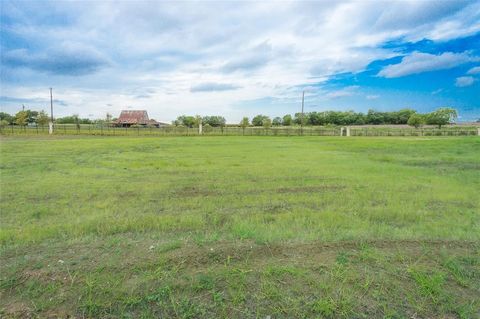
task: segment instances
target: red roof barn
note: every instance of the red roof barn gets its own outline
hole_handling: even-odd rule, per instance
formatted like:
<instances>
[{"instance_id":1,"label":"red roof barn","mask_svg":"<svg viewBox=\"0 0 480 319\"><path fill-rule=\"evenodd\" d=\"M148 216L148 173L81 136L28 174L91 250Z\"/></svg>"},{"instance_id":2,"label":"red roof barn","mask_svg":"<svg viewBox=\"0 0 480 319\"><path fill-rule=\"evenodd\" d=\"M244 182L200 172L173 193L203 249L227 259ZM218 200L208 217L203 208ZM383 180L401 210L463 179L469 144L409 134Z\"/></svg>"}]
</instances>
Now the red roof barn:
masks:
<instances>
[{"instance_id":1,"label":"red roof barn","mask_svg":"<svg viewBox=\"0 0 480 319\"><path fill-rule=\"evenodd\" d=\"M116 120L116 124L121 126L128 127L132 125L145 125L150 124L150 122L147 111L145 110L123 110L120 115L117 121Z\"/></svg>"}]
</instances>

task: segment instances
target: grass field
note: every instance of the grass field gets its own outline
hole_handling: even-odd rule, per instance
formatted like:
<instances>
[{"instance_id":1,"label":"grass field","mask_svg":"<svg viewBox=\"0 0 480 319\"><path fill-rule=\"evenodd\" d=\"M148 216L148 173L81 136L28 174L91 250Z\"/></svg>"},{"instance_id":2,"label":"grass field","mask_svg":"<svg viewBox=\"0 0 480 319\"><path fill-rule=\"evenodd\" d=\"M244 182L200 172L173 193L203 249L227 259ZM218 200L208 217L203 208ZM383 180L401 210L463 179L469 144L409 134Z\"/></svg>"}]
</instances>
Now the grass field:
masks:
<instances>
[{"instance_id":1,"label":"grass field","mask_svg":"<svg viewBox=\"0 0 480 319\"><path fill-rule=\"evenodd\" d=\"M36 317L167 318L373 318L479 318L480 311L480 137L368 137L69 137L41 137L1 137L1 195L0 238L1 248L0 317Z\"/></svg>"}]
</instances>

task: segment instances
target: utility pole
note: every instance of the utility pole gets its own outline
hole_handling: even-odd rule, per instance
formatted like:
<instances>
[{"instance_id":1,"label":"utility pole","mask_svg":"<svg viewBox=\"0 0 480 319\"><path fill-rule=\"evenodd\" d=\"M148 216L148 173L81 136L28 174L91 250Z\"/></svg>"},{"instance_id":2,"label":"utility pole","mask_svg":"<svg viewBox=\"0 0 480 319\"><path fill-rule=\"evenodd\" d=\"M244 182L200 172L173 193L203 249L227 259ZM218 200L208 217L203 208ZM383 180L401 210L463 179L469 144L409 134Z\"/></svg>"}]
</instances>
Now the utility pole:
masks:
<instances>
[{"instance_id":1,"label":"utility pole","mask_svg":"<svg viewBox=\"0 0 480 319\"><path fill-rule=\"evenodd\" d=\"M53 120L54 122L53 113L53 103L52 88L50 88L50 95L51 113L51 117L49 125L49 134L53 134Z\"/></svg>"},{"instance_id":2,"label":"utility pole","mask_svg":"<svg viewBox=\"0 0 480 319\"><path fill-rule=\"evenodd\" d=\"M303 135L303 131L304 117L304 98L305 90L303 90L302 95L302 101L301 118L301 135Z\"/></svg>"},{"instance_id":3,"label":"utility pole","mask_svg":"<svg viewBox=\"0 0 480 319\"><path fill-rule=\"evenodd\" d=\"M25 107L23 103L22 106L22 111L25 111Z\"/></svg>"},{"instance_id":4,"label":"utility pole","mask_svg":"<svg viewBox=\"0 0 480 319\"><path fill-rule=\"evenodd\" d=\"M53 124L53 101L52 92L52 88L50 88L50 100L51 104L50 102L51 106L51 121Z\"/></svg>"}]
</instances>

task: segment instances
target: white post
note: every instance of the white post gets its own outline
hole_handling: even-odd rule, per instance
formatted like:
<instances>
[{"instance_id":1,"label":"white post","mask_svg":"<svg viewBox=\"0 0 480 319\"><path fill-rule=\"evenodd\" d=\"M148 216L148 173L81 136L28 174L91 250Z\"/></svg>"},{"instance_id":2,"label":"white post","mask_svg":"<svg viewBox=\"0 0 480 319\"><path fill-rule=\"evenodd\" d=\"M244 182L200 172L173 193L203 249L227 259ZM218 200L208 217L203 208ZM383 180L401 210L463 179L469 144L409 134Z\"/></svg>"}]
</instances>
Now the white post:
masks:
<instances>
[{"instance_id":1,"label":"white post","mask_svg":"<svg viewBox=\"0 0 480 319\"><path fill-rule=\"evenodd\" d=\"M350 135L350 127L347 127L346 130L346 136L349 137Z\"/></svg>"},{"instance_id":2,"label":"white post","mask_svg":"<svg viewBox=\"0 0 480 319\"><path fill-rule=\"evenodd\" d=\"M53 123L51 122L49 122L49 134L53 134Z\"/></svg>"},{"instance_id":3,"label":"white post","mask_svg":"<svg viewBox=\"0 0 480 319\"><path fill-rule=\"evenodd\" d=\"M480 136L480 128L477 128L477 135Z\"/></svg>"},{"instance_id":4,"label":"white post","mask_svg":"<svg viewBox=\"0 0 480 319\"><path fill-rule=\"evenodd\" d=\"M202 123L200 121L199 125L198 130L199 135L202 135L203 131Z\"/></svg>"}]
</instances>

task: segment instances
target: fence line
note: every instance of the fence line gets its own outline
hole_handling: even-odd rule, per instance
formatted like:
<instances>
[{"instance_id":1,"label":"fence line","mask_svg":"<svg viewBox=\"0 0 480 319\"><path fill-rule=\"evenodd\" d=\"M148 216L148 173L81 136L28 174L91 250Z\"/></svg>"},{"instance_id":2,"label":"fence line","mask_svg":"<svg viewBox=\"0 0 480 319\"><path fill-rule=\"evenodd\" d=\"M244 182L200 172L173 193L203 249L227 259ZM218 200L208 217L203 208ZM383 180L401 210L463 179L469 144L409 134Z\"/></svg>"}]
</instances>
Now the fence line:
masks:
<instances>
[{"instance_id":1,"label":"fence line","mask_svg":"<svg viewBox=\"0 0 480 319\"><path fill-rule=\"evenodd\" d=\"M199 136L198 129L194 128L170 126L155 128L157 127L117 127L98 125L92 125L84 124L79 126L68 124L56 124L54 128L54 135L90 135L113 136ZM340 127L331 128L327 127L272 127L267 129L262 127L215 127L203 128L202 135L207 136L317 136L346 136L346 131ZM480 135L480 128L472 127L447 127L439 129L435 128L378 128L373 127L359 128L351 127L349 131L350 136L455 136ZM7 135L48 135L49 131L47 126L26 126L10 125L0 127L0 134Z\"/></svg>"}]
</instances>

